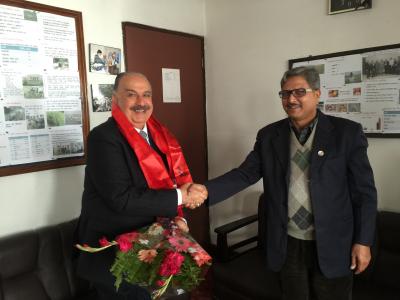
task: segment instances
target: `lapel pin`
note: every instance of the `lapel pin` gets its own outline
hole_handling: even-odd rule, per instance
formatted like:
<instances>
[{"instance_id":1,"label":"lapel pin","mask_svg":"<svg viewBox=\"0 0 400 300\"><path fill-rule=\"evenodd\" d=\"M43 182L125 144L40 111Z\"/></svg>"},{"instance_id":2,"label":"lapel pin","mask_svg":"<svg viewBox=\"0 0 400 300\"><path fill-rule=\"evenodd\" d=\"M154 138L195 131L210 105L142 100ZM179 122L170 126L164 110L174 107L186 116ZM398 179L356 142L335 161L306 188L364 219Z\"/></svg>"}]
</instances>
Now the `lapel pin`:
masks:
<instances>
[{"instance_id":1,"label":"lapel pin","mask_svg":"<svg viewBox=\"0 0 400 300\"><path fill-rule=\"evenodd\" d=\"M324 156L324 154L325 154L323 150L319 150L317 154L319 154L317 155L321 157Z\"/></svg>"}]
</instances>

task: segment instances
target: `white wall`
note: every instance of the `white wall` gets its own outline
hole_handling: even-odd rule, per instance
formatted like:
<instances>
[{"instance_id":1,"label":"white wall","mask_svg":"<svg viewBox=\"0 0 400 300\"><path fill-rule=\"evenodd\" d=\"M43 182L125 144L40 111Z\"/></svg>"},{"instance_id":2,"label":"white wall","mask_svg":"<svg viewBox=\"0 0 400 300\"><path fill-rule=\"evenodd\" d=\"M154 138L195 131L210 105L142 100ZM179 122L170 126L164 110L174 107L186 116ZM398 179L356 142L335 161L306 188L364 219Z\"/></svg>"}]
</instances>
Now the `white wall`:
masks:
<instances>
[{"instance_id":1,"label":"white wall","mask_svg":"<svg viewBox=\"0 0 400 300\"><path fill-rule=\"evenodd\" d=\"M206 36L207 120L208 124L209 178L214 177L238 165L252 147L257 130L266 124L284 117L277 95L280 77L286 68L288 59L382 45L400 43L398 36L400 0L374 1L374 9L331 16L327 15L327 1L303 0L144 0L93 1L71 0L44 0L35 2L82 11L83 18L86 58L88 57L88 42L123 48L121 21L128 21ZM83 181L84 167L80 166L0 178L0 236L15 232L68 220L79 214ZM375 172L379 195L379 208L400 211L400 186L396 172L400 166L400 139L370 139L369 155ZM240 216L248 215L256 211L256 196L263 190L260 183L227 201L210 209L212 228ZM113 82L113 76L88 73L88 83ZM91 128L102 122L110 115L107 113L90 114ZM204 1L206 18L204 22Z\"/></svg>"},{"instance_id":2,"label":"white wall","mask_svg":"<svg viewBox=\"0 0 400 300\"><path fill-rule=\"evenodd\" d=\"M0 236L67 220L79 215L83 186L84 166L73 167L4 177L0 177ZM36 2L78 11L82 11L84 32L86 59L86 65L88 60L88 43L94 43L123 49L122 29L121 22L127 21L200 35L204 35L204 0L120 0L112 1L98 0L94 1L74 0L41 0ZM88 84L95 83L112 83L115 76L88 73ZM90 113L90 124L91 128L106 120L110 114L106 113ZM90 90L88 85L88 94L90 98ZM87 103L91 112L91 104Z\"/></svg>"},{"instance_id":3,"label":"white wall","mask_svg":"<svg viewBox=\"0 0 400 300\"><path fill-rule=\"evenodd\" d=\"M398 32L400 21L398 14L400 10L400 0L373 1L373 9L328 16L327 11L328 1L302 0L219 0L206 2L206 52L207 110L209 162L209 179L219 175L238 165L253 146L258 129L285 116L278 95L280 78L287 67L288 59L355 49L399 43L400 39ZM400 139L370 139L369 155L375 175L379 196L379 209L400 211L400 188L398 172L400 168ZM241 216L249 215L256 212L256 196L262 192L261 182L229 200L210 208L210 216L213 228Z\"/></svg>"}]
</instances>

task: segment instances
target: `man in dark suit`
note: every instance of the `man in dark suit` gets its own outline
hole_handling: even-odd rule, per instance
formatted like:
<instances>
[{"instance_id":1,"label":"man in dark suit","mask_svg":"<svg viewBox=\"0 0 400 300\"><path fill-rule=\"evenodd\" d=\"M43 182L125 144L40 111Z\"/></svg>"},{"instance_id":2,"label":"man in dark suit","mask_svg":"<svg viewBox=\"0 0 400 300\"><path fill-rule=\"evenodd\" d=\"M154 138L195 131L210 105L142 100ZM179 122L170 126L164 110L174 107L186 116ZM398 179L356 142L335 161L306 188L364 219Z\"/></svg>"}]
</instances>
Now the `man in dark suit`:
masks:
<instances>
[{"instance_id":1,"label":"man in dark suit","mask_svg":"<svg viewBox=\"0 0 400 300\"><path fill-rule=\"evenodd\" d=\"M287 118L266 126L258 132L254 148L239 167L206 183L210 206L231 196L262 178L265 196L266 240L266 255L269 268L280 273L283 295L283 299L290 300L309 299L328 300L351 299L352 283L352 271L358 274L368 266L371 257L370 248L374 235L377 195L372 172L367 155L367 140L360 125L350 120L326 115L316 109L321 94L319 75L313 68L299 67L286 72L282 78L280 95ZM193 189L201 190L201 186L193 186Z\"/></svg>"},{"instance_id":2,"label":"man in dark suit","mask_svg":"<svg viewBox=\"0 0 400 300\"><path fill-rule=\"evenodd\" d=\"M78 243L96 247L100 238L105 237L112 241L116 236L151 224L159 217L175 218L180 211L181 205L192 208L197 207L207 197L207 193L186 192L192 180L179 144L166 128L156 121L152 115L153 110L151 85L144 75L137 73L121 73L116 77L112 99L113 104L112 117L92 130L88 138L87 165L85 171L85 179L81 214L77 231L78 235ZM150 300L149 292L138 286L123 283L116 293L114 286L114 279L109 270L115 257L115 250L111 248L97 253L81 253L78 262L78 275L92 282L99 294L98 299L115 299ZM186 230L182 217L176 217L176 223ZM170 155L172 146L174 155Z\"/></svg>"}]
</instances>

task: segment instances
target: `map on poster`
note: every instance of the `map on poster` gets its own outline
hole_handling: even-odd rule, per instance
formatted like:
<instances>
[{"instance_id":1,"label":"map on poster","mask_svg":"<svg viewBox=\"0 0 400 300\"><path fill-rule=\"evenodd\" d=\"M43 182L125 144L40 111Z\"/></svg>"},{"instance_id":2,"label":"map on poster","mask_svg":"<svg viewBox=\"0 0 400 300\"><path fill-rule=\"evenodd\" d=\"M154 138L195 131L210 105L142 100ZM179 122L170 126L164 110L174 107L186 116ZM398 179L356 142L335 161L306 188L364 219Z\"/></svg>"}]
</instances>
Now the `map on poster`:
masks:
<instances>
[{"instance_id":1,"label":"map on poster","mask_svg":"<svg viewBox=\"0 0 400 300\"><path fill-rule=\"evenodd\" d=\"M0 5L0 167L51 160L61 158L83 156L84 152L80 82L78 64L75 22L74 18L16 7Z\"/></svg>"},{"instance_id":2,"label":"map on poster","mask_svg":"<svg viewBox=\"0 0 400 300\"><path fill-rule=\"evenodd\" d=\"M291 67L312 66L319 72L321 81L321 95L319 107L324 113L350 119L362 124L365 133L384 134L400 134L400 46L393 48L386 48L381 50L365 51L358 53L343 55L337 54L324 57L319 56L314 59L307 58L292 60Z\"/></svg>"}]
</instances>

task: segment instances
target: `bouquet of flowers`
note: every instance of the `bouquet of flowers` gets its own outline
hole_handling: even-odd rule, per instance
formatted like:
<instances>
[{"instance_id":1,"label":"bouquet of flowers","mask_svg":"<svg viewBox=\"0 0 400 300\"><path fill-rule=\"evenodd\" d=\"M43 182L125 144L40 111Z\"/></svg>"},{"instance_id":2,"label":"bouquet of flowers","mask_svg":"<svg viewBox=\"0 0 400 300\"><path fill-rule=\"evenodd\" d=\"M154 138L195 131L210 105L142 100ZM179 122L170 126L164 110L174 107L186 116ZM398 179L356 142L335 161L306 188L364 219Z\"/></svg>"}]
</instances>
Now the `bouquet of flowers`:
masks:
<instances>
[{"instance_id":1,"label":"bouquet of flowers","mask_svg":"<svg viewBox=\"0 0 400 300\"><path fill-rule=\"evenodd\" d=\"M206 271L211 264L211 258L203 248L188 234L179 229L173 221L165 219L160 219L159 222L153 223L151 226L117 236L114 241L109 241L104 237L99 240L100 247L95 248L88 245L76 245L77 248L83 251L94 253L115 246L119 248L116 253L116 258L110 271L116 277L115 284L117 290L124 279L128 283L138 284L150 290L152 294L152 299L157 299L171 286L176 289L182 289L186 291L190 291L199 285L204 278Z\"/></svg>"}]
</instances>

